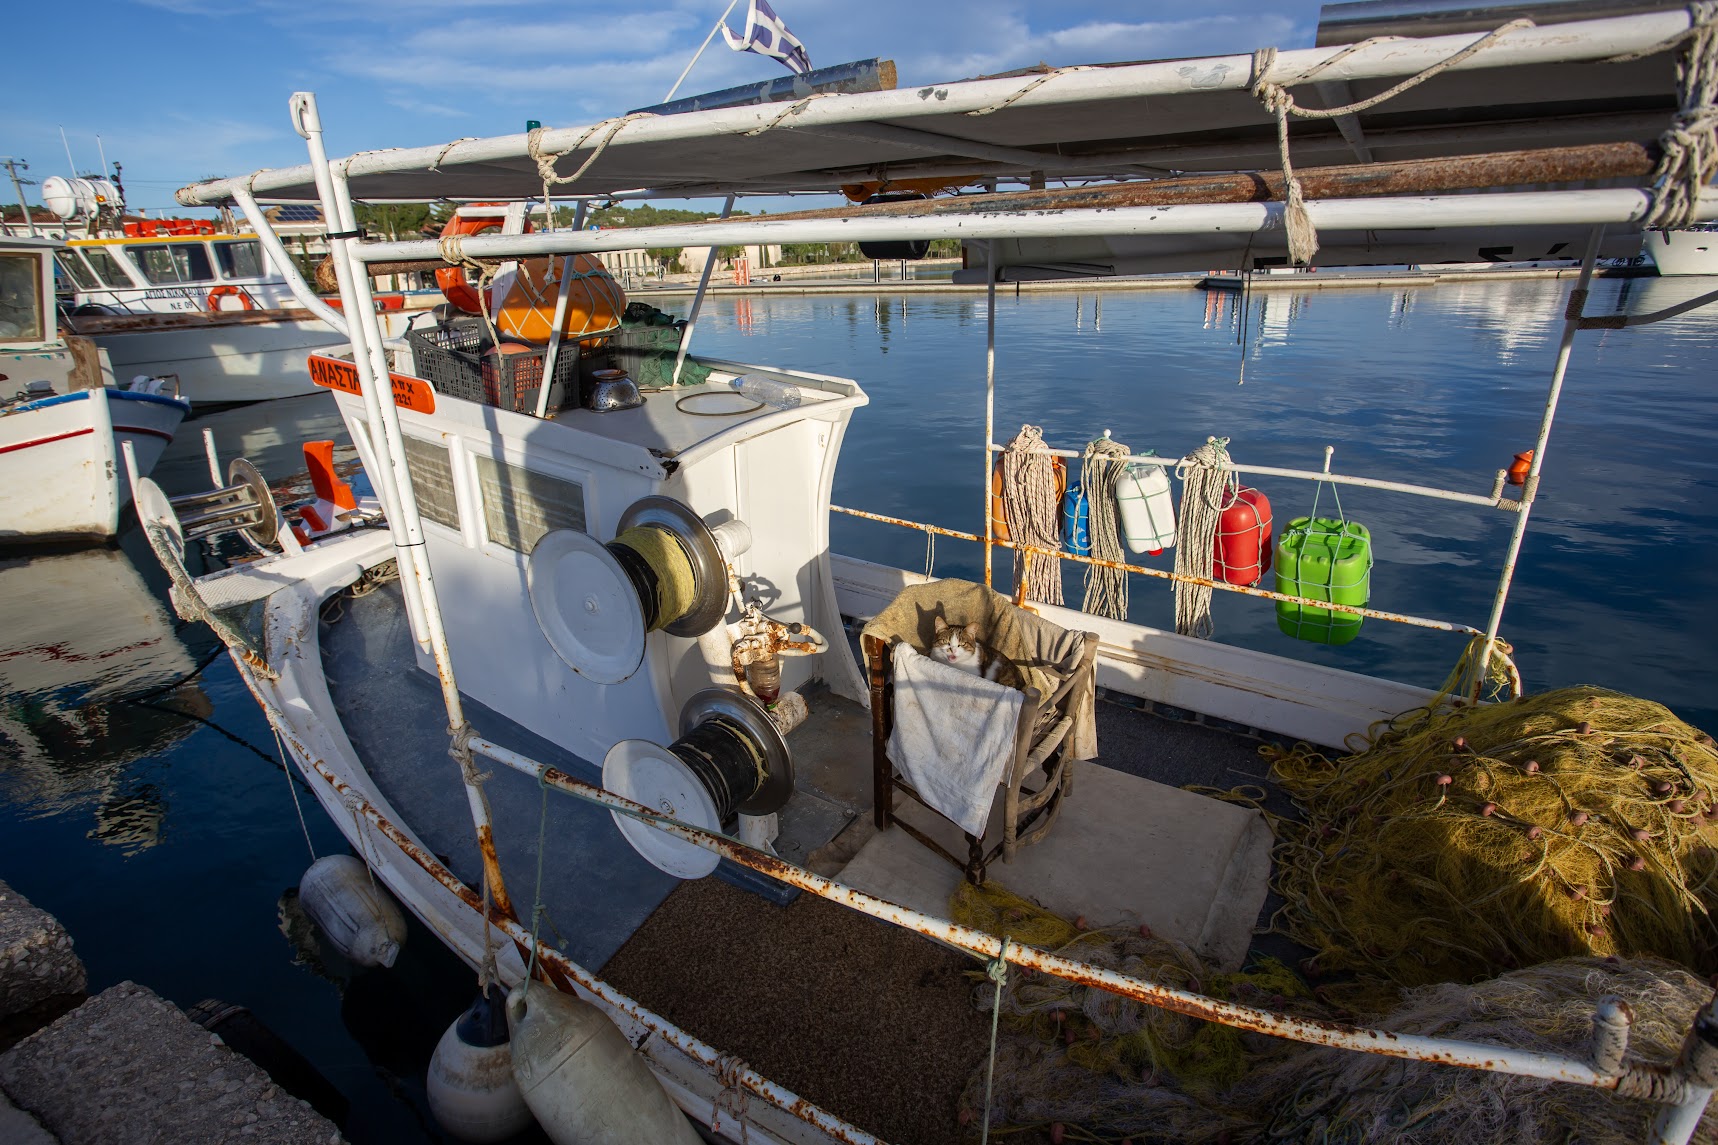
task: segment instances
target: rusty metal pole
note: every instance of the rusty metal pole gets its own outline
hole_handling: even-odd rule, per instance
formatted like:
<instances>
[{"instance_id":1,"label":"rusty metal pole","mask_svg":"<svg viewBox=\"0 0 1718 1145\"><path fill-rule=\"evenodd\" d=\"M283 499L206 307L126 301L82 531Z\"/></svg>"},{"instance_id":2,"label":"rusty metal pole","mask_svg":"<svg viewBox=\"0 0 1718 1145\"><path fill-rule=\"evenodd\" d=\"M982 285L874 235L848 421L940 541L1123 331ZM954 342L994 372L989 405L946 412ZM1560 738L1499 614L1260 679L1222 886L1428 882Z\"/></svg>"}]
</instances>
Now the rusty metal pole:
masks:
<instances>
[{"instance_id":1,"label":"rusty metal pole","mask_svg":"<svg viewBox=\"0 0 1718 1145\"><path fill-rule=\"evenodd\" d=\"M1604 229L1597 225L1589 235L1577 284L1570 296L1562 332L1529 471L1525 481L1503 567L1496 590L1478 668L1482 688L1487 675L1526 530L1538 489L1540 475L1575 337L1580 327L1580 317L1587 298Z\"/></svg>"},{"instance_id":2,"label":"rusty metal pole","mask_svg":"<svg viewBox=\"0 0 1718 1145\"><path fill-rule=\"evenodd\" d=\"M995 527L992 519L990 494L992 463L990 456L994 443L995 352L996 278L996 245L999 240L993 239L987 241L987 324L985 446L982 452L983 477L981 488L983 498L984 542L984 583L987 588L993 587L993 556Z\"/></svg>"}]
</instances>

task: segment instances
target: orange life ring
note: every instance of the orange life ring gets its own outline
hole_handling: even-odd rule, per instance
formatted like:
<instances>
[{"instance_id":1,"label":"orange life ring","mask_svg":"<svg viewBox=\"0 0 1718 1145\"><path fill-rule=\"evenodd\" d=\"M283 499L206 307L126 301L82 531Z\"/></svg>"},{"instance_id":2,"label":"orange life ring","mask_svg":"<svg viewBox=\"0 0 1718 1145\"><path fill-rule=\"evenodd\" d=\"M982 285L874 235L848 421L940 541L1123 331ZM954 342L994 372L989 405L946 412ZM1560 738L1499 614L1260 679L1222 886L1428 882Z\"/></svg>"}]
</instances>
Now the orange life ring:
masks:
<instances>
[{"instance_id":1,"label":"orange life ring","mask_svg":"<svg viewBox=\"0 0 1718 1145\"><path fill-rule=\"evenodd\" d=\"M257 309L255 301L240 287L229 285L221 285L210 290L206 302L206 309L211 312L219 312L222 308L219 304L219 299L226 297L237 297L240 301L242 311L253 311Z\"/></svg>"},{"instance_id":2,"label":"orange life ring","mask_svg":"<svg viewBox=\"0 0 1718 1145\"><path fill-rule=\"evenodd\" d=\"M435 271L435 280L448 302L463 313L478 314L484 309L475 287L467 281L465 268L461 266L449 266ZM502 228L503 220L496 216L466 217L456 212L448 220L441 233L442 238L458 235L468 236ZM473 203L474 207L497 207L507 205L502 203ZM528 233L532 228L527 221L525 229Z\"/></svg>"}]
</instances>

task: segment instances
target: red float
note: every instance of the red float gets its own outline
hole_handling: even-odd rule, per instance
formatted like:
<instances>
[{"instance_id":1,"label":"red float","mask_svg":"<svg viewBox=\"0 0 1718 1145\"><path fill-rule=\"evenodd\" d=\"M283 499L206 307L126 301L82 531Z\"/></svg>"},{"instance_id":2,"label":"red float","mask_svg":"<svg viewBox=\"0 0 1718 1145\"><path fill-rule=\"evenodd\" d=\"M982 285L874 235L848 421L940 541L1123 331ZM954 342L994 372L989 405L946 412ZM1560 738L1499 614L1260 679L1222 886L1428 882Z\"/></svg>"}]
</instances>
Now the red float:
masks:
<instances>
[{"instance_id":1,"label":"red float","mask_svg":"<svg viewBox=\"0 0 1718 1145\"><path fill-rule=\"evenodd\" d=\"M1222 512L1215 538L1213 570L1213 578L1233 584L1248 586L1258 583L1270 569L1273 549L1272 510L1267 497L1257 489L1241 486L1235 501Z\"/></svg>"}]
</instances>

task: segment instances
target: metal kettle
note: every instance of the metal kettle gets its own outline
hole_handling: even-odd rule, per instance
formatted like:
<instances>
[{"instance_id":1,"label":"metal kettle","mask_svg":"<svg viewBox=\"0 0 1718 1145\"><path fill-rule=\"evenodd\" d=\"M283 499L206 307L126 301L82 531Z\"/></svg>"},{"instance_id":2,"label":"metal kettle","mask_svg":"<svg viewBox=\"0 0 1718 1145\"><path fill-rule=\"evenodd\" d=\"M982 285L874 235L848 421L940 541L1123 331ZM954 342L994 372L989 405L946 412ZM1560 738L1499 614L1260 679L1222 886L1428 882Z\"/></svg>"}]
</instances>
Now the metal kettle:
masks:
<instances>
[{"instance_id":1,"label":"metal kettle","mask_svg":"<svg viewBox=\"0 0 1718 1145\"><path fill-rule=\"evenodd\" d=\"M597 412L607 412L637 408L644 403L644 397L625 369L612 368L594 370L584 382L581 405L585 408Z\"/></svg>"}]
</instances>

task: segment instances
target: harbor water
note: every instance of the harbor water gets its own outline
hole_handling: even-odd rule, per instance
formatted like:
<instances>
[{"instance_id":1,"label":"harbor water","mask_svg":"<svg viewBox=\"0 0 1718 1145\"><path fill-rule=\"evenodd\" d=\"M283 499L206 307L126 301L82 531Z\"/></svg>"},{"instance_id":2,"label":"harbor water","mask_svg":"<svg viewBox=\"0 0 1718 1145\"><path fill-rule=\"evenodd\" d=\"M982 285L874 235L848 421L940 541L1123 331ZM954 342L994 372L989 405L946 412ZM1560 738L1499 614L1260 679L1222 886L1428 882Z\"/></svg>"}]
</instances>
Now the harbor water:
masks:
<instances>
[{"instance_id":1,"label":"harbor water","mask_svg":"<svg viewBox=\"0 0 1718 1145\"><path fill-rule=\"evenodd\" d=\"M474 978L418 926L392 971L361 971L314 947L290 894L312 857L346 849L340 831L284 771L266 723L209 631L173 616L162 573L133 525L113 549L0 553L0 876L65 923L89 968L92 991L132 978L185 1007L212 996L247 1007L318 1066L350 1104L341 1128L354 1143L441 1140L424 1104L423 1075L437 1036L472 997ZM1515 453L1533 446L1570 281L1467 279L1402 289L1256 291L1249 299L1185 289L997 296L996 439L1037 424L1053 446L1078 450L1105 431L1134 451L1176 456L1221 436L1238 463L1318 470L1332 445L1334 471L1485 494ZM1708 309L1655 326L1580 335L1504 626L1529 689L1590 682L1658 699L1707 730L1718 729L1718 430L1718 314ZM986 327L982 293L716 296L698 323L696 352L859 379L872 403L854 415L835 482L836 504L981 533ZM1375 549L1372 606L1484 627L1514 517L1494 509L1343 487L1339 511L1369 528ZM1434 687L1453 666L1465 637L1367 620L1355 642L1336 649L1297 642L1278 631L1270 603L1221 593L1213 603L1218 640ZM186 423L154 474L173 495L207 487L200 431L212 429L222 457L247 456L274 480L301 469L300 442L345 435L325 393L204 415ZM830 526L836 552L941 575L982 578L981 547L837 515ZM1602 279L1588 311L1656 311L1711 288L1710 279ZM1280 528L1293 516L1337 514L1333 489L1295 480L1258 477ZM1133 578L1130 618L1172 628L1168 583ZM1082 597L1082 569L1068 565L1063 579L1072 605ZM1011 554L996 550L998 577L1007 582ZM1138 561L1168 570L1170 553Z\"/></svg>"}]
</instances>

